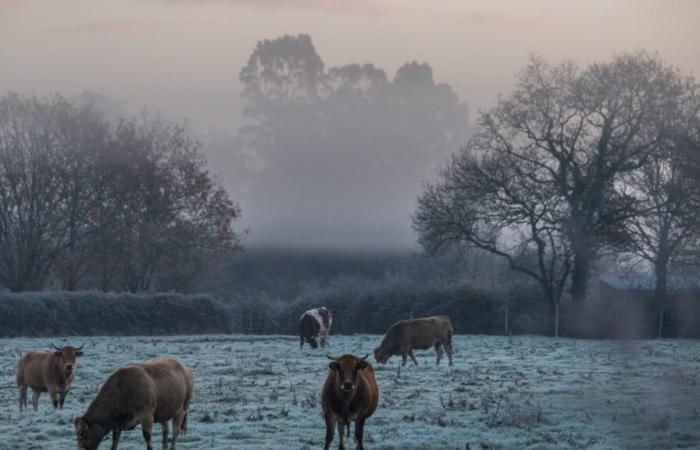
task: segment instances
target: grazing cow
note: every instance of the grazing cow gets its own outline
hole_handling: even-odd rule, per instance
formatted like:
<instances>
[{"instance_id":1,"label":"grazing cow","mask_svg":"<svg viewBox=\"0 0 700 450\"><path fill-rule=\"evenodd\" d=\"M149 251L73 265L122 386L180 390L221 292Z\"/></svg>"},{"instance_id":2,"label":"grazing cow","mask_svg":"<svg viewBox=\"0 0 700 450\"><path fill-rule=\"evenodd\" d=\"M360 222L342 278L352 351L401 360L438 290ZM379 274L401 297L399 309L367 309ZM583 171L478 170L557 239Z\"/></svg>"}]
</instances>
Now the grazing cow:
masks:
<instances>
[{"instance_id":1,"label":"grazing cow","mask_svg":"<svg viewBox=\"0 0 700 450\"><path fill-rule=\"evenodd\" d=\"M191 370L185 367L174 358L161 358L144 363L128 365L116 370L105 382L83 416L76 417L74 421L79 449L96 450L106 435L112 431L112 450L116 450L121 432L125 430L131 430L140 424L148 450L152 450L151 437L153 422L159 422L162 428L163 450L167 449L168 433L168 419L173 421L172 449L176 449L176 442L180 432L186 432L187 414L193 390L193 376Z\"/></svg>"},{"instance_id":2,"label":"grazing cow","mask_svg":"<svg viewBox=\"0 0 700 450\"><path fill-rule=\"evenodd\" d=\"M74 379L77 358L83 355L83 345L77 348L69 346L61 348L53 346L54 352L31 351L21 357L17 364L16 371L16 380L19 391L19 400L20 412L27 407L27 389L32 388L32 404L35 411L38 407L38 400L42 392L49 392L54 408L63 408L64 402Z\"/></svg>"},{"instance_id":3,"label":"grazing cow","mask_svg":"<svg viewBox=\"0 0 700 450\"><path fill-rule=\"evenodd\" d=\"M329 372L323 387L321 397L323 413L326 425L325 445L324 450L328 450L334 437L334 430L337 423L339 438L339 449L344 450L344 427L347 427L347 432L349 436L351 422L355 422L355 437L358 450L363 450L363 430L365 421L374 413L378 404L379 392L372 365L366 361L367 355L361 359L348 353L337 358L330 357Z\"/></svg>"},{"instance_id":4,"label":"grazing cow","mask_svg":"<svg viewBox=\"0 0 700 450\"><path fill-rule=\"evenodd\" d=\"M430 317L399 321L392 325L386 334L380 346L374 350L374 355L377 362L382 364L386 363L391 356L401 355L403 359L402 365L406 365L408 355L417 366L417 362L413 353L413 349L427 349L434 346L437 355L436 364L439 365L444 349L447 353L449 360L449 365L452 366L452 341L453 329L450 319L446 316L432 316Z\"/></svg>"},{"instance_id":5,"label":"grazing cow","mask_svg":"<svg viewBox=\"0 0 700 450\"><path fill-rule=\"evenodd\" d=\"M310 346L315 350L318 346L325 347L327 342L332 322L332 315L330 310L324 307L319 308L311 309L303 313L299 319L300 341L300 348L303 348L304 342L308 342Z\"/></svg>"}]
</instances>

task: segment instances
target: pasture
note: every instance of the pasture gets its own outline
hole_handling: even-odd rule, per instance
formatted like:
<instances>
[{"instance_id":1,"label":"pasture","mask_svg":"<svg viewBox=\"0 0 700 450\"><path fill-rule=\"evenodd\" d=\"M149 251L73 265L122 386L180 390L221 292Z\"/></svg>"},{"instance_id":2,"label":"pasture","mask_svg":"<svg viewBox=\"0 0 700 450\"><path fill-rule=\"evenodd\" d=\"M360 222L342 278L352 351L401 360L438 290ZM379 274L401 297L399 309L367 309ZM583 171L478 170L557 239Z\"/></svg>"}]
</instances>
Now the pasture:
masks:
<instances>
[{"instance_id":1,"label":"pasture","mask_svg":"<svg viewBox=\"0 0 700 450\"><path fill-rule=\"evenodd\" d=\"M434 351L416 351L419 367L409 364L398 373L399 358L393 357L387 365L375 365L380 392L379 408L365 426L365 444L367 449L659 449L700 447L700 346L697 341L675 340L611 342L519 336L455 336L455 367L434 366ZM0 449L62 450L76 448L72 418L84 412L102 382L117 366L168 354L176 356L195 372L195 392L189 415L189 433L179 441L178 449L317 449L323 446L324 426L318 398L328 363L323 350L299 349L297 336L218 335L163 337L111 337L56 339L0 339ZM79 360L74 385L63 410L54 411L47 394L42 395L38 410L19 413L15 383L15 362L27 348L48 349L50 343L86 343L84 357ZM363 356L380 343L381 335L331 336L328 352L336 356L348 351ZM139 428L123 433L119 448L124 450L145 448ZM153 443L159 448L160 427L156 424ZM350 438L348 448L354 448L354 440Z\"/></svg>"}]
</instances>

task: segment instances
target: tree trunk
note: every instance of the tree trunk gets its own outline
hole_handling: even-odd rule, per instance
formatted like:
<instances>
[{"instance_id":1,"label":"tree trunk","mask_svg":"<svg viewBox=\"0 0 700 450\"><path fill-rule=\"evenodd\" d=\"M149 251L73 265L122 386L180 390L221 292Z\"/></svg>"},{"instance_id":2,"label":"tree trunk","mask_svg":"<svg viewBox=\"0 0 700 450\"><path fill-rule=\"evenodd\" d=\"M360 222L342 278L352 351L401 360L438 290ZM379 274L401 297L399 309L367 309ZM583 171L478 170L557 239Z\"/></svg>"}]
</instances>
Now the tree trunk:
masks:
<instances>
[{"instance_id":1,"label":"tree trunk","mask_svg":"<svg viewBox=\"0 0 700 450\"><path fill-rule=\"evenodd\" d=\"M667 299L668 271L668 258L664 255L659 254L657 258L654 269L655 269L655 275L654 304L659 313L659 320L657 337L662 337L663 329L663 324L664 308L666 307Z\"/></svg>"},{"instance_id":2,"label":"tree trunk","mask_svg":"<svg viewBox=\"0 0 700 450\"><path fill-rule=\"evenodd\" d=\"M557 338L559 337L559 313L560 309L558 303L556 303L554 307L554 337Z\"/></svg>"},{"instance_id":3,"label":"tree trunk","mask_svg":"<svg viewBox=\"0 0 700 450\"><path fill-rule=\"evenodd\" d=\"M594 253L592 248L592 243L588 240L584 240L574 247L574 260L571 275L571 290L572 300L575 306L582 306L585 302L587 294L588 281L590 276L590 272L592 268L592 261L594 257Z\"/></svg>"},{"instance_id":4,"label":"tree trunk","mask_svg":"<svg viewBox=\"0 0 700 450\"><path fill-rule=\"evenodd\" d=\"M508 305L504 305L504 331L506 336L510 336L509 329L509 309Z\"/></svg>"}]
</instances>

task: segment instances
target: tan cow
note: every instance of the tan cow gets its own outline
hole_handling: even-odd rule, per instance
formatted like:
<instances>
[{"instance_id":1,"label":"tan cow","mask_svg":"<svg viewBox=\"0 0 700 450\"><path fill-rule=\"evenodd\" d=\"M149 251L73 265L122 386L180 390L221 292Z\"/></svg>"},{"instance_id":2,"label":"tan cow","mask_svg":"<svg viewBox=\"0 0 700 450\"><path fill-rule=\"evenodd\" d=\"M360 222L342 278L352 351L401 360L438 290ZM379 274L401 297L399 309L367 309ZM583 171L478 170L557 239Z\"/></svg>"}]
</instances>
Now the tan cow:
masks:
<instances>
[{"instance_id":1,"label":"tan cow","mask_svg":"<svg viewBox=\"0 0 700 450\"><path fill-rule=\"evenodd\" d=\"M174 358L162 358L143 363L130 365L117 369L105 382L83 416L76 417L74 421L79 449L96 450L106 435L112 431L112 450L116 450L122 430L131 430L140 424L148 450L152 450L151 435L154 422L160 423L162 428L163 449L167 449L168 435L168 421L172 419L173 431L171 449L175 450L177 439L181 431L186 432L187 414L193 391L193 376L191 370L185 367Z\"/></svg>"},{"instance_id":2,"label":"tan cow","mask_svg":"<svg viewBox=\"0 0 700 450\"><path fill-rule=\"evenodd\" d=\"M378 404L379 392L372 365L366 361L367 355L360 359L353 355L347 354L336 358L330 357L329 372L322 389L321 397L323 413L326 425L326 433L324 450L328 450L333 439L336 424L339 432L339 449L344 449L344 430L346 426L349 435L351 422L355 422L355 437L358 450L363 450L363 431L365 422L375 411Z\"/></svg>"},{"instance_id":3,"label":"tan cow","mask_svg":"<svg viewBox=\"0 0 700 450\"><path fill-rule=\"evenodd\" d=\"M16 369L16 380L19 391L19 400L20 412L27 407L27 389L32 388L32 404L35 411L38 407L38 400L42 392L49 392L54 408L63 408L64 402L74 379L77 358L83 355L83 345L77 348L69 346L61 348L53 346L54 352L32 351L27 353L18 361Z\"/></svg>"},{"instance_id":4,"label":"tan cow","mask_svg":"<svg viewBox=\"0 0 700 450\"><path fill-rule=\"evenodd\" d=\"M441 315L415 319L399 321L392 325L386 334L380 346L374 350L374 355L377 362L382 364L386 363L391 356L401 355L403 359L402 365L406 365L408 355L417 366L417 361L413 353L413 349L427 349L434 346L437 355L436 364L439 365L444 349L447 353L449 360L449 365L452 366L452 342L453 328L450 320L447 316Z\"/></svg>"}]
</instances>

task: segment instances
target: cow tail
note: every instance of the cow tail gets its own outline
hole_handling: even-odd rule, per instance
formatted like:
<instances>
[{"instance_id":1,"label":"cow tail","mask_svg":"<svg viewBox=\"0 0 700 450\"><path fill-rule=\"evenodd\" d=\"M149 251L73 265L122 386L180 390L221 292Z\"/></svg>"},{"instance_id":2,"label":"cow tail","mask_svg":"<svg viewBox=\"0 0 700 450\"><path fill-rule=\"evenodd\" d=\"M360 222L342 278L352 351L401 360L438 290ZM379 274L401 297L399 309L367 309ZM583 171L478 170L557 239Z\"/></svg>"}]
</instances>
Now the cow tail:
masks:
<instances>
[{"instance_id":1,"label":"cow tail","mask_svg":"<svg viewBox=\"0 0 700 450\"><path fill-rule=\"evenodd\" d=\"M181 424L180 429L181 434L186 435L187 433L187 422L188 412L186 411Z\"/></svg>"}]
</instances>

